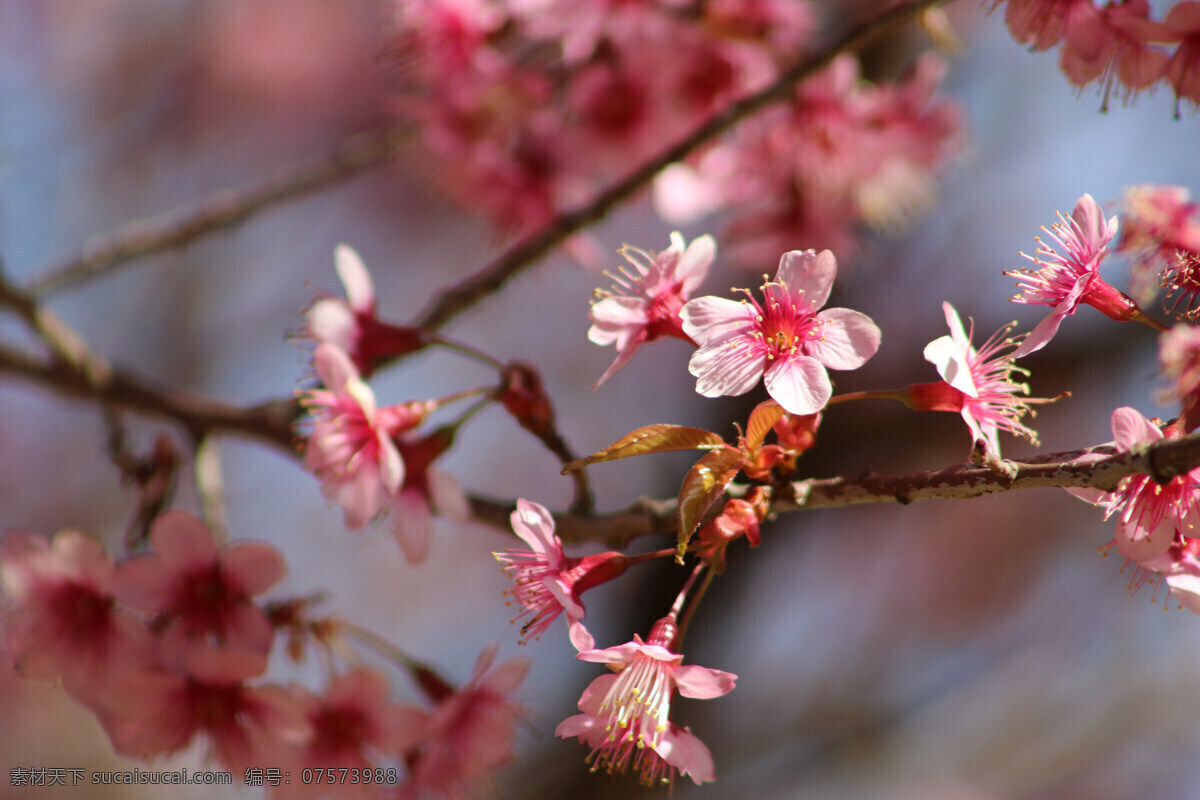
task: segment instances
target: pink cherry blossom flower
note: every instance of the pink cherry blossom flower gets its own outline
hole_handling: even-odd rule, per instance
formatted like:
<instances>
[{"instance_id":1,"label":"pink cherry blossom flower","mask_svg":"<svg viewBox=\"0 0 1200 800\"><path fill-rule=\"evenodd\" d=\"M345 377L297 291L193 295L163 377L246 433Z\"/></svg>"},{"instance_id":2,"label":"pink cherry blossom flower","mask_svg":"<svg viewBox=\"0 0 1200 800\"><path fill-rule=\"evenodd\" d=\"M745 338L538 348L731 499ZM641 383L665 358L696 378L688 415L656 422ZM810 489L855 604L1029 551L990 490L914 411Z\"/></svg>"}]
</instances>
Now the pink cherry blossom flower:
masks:
<instances>
[{"instance_id":1,"label":"pink cherry blossom flower","mask_svg":"<svg viewBox=\"0 0 1200 800\"><path fill-rule=\"evenodd\" d=\"M512 576L515 585L506 591L522 609L517 618L530 617L522 626L520 643L525 644L540 637L559 614L565 611L571 640L577 650L593 649L594 643L581 622L587 613L579 596L588 589L619 576L629 566L625 555L611 551L578 558L565 557L560 539L554 532L554 519L542 505L521 498L517 500L517 510L511 514L511 523L515 533L530 546L530 550L510 549L492 554Z\"/></svg>"},{"instance_id":2,"label":"pink cherry blossom flower","mask_svg":"<svg viewBox=\"0 0 1200 800\"><path fill-rule=\"evenodd\" d=\"M1174 88L1178 99L1187 99L1196 105L1200 105L1200 3L1193 0L1183 0L1171 6L1164 19L1164 24L1180 42L1166 69L1166 76Z\"/></svg>"},{"instance_id":3,"label":"pink cherry blossom flower","mask_svg":"<svg viewBox=\"0 0 1200 800\"><path fill-rule=\"evenodd\" d=\"M371 277L357 252L344 243L335 247L335 267L346 293L346 300L330 296L320 298L309 307L306 316L308 335L319 344L333 344L348 354L362 376L369 376L377 365L388 358L415 351L425 345L425 336L417 329L381 322L376 315L376 298Z\"/></svg>"},{"instance_id":4,"label":"pink cherry blossom flower","mask_svg":"<svg viewBox=\"0 0 1200 800\"><path fill-rule=\"evenodd\" d=\"M1149 19L1150 9L1147 0L1126 0L1120 4L1110 3L1102 9L1089 4L1079 5L1069 21L1061 59L1062 70L1075 86L1082 87L1099 78L1103 81L1103 110L1107 110L1108 100L1114 81L1119 80L1125 88L1124 95L1126 101L1138 91L1147 89L1162 78L1166 68L1168 55L1164 49L1149 46L1149 42L1169 40L1171 34L1162 23Z\"/></svg>"},{"instance_id":5,"label":"pink cherry blossom flower","mask_svg":"<svg viewBox=\"0 0 1200 800\"><path fill-rule=\"evenodd\" d=\"M384 758L395 759L419 743L424 731L424 715L417 709L388 702L388 681L382 673L364 666L333 677L322 699L311 698L306 705L306 716L312 731L311 739L295 750L289 768L294 776L305 769L331 768L374 769ZM293 785L268 791L269 796L304 799L324 796L329 790L328 785ZM338 787L338 798L367 798L379 796L382 790L377 784L347 783Z\"/></svg>"},{"instance_id":6,"label":"pink cherry blossom flower","mask_svg":"<svg viewBox=\"0 0 1200 800\"><path fill-rule=\"evenodd\" d=\"M1098 267L1109 251L1109 244L1117 232L1118 222L1115 215L1106 222L1102 210L1089 193L1078 200L1070 220L1059 213L1060 222L1047 232L1064 251L1061 255L1039 239L1038 258L1021 254L1038 266L1038 270L1022 269L1004 273L1016 278L1021 292L1010 299L1014 302L1052 306L1054 311L1036 326L1011 355L1018 358L1041 349L1053 337L1064 318L1074 314L1080 303L1087 303L1114 319L1122 321L1132 319L1136 306L1131 299L1112 287L1100 277Z\"/></svg>"},{"instance_id":7,"label":"pink cherry blossom flower","mask_svg":"<svg viewBox=\"0 0 1200 800\"><path fill-rule=\"evenodd\" d=\"M1159 396L1159 402L1164 403L1183 402L1184 408L1181 417L1181 429L1186 432L1193 430L1200 422L1200 328L1181 324L1160 336L1159 358L1162 374L1168 383Z\"/></svg>"},{"instance_id":8,"label":"pink cherry blossom flower","mask_svg":"<svg viewBox=\"0 0 1200 800\"><path fill-rule=\"evenodd\" d=\"M689 301L681 311L684 331L700 346L689 362L689 372L698 378L696 392L707 397L744 394L754 387L761 376L771 397L792 415L812 414L823 408L833 392L826 368L846 370L858 368L877 352L881 337L879 329L867 315L847 309L833 308L818 312L827 299L838 268L831 251L790 251L782 256L775 278L761 287L765 300L762 304L746 289L747 299L740 302L709 296Z\"/></svg>"},{"instance_id":9,"label":"pink cherry blossom flower","mask_svg":"<svg viewBox=\"0 0 1200 800\"><path fill-rule=\"evenodd\" d=\"M678 771L691 777L697 784L714 779L711 755L699 739L669 721L671 695L677 690L685 697L708 699L724 695L735 687L736 674L692 665L682 666L682 655L671 650L677 631L673 617L665 617L655 623L646 642L635 634L633 641L616 647L581 651L578 659L606 664L618 674L601 676L589 685L578 704L583 713L564 720L556 730L557 737L576 737L593 748L589 757L593 770L604 769L610 772L624 772L631 764L640 771L643 784L672 783Z\"/></svg>"},{"instance_id":10,"label":"pink cherry blossom flower","mask_svg":"<svg viewBox=\"0 0 1200 800\"><path fill-rule=\"evenodd\" d=\"M1105 508L1105 520L1117 517L1115 544L1122 557L1148 567L1164 555L1177 540L1191 533L1200 522L1200 467L1174 478L1165 485L1161 485L1148 475L1134 475L1123 478L1114 492L1108 492L1087 488L1066 490L1075 496ZM1120 407L1112 413L1112 427L1115 444L1123 452L1164 439L1164 432L1131 407Z\"/></svg>"},{"instance_id":11,"label":"pink cherry blossom flower","mask_svg":"<svg viewBox=\"0 0 1200 800\"><path fill-rule=\"evenodd\" d=\"M16 530L7 532L0 544L0 584L13 603L3 620L7 648L21 674L37 678L62 677L69 692L82 702L100 693L116 674L150 664L153 637L143 623L115 606L113 561L96 540L75 531L58 532L51 542L40 536Z\"/></svg>"},{"instance_id":12,"label":"pink cherry blossom flower","mask_svg":"<svg viewBox=\"0 0 1200 800\"><path fill-rule=\"evenodd\" d=\"M155 553L132 558L118 566L114 594L125 606L153 615L163 627L167 647L216 646L229 650L264 655L270 651L274 631L265 613L252 599L281 581L287 572L283 557L273 546L256 542L239 542L219 552L211 532L200 519L185 511L174 510L159 516L151 527L150 539Z\"/></svg>"},{"instance_id":13,"label":"pink cherry blossom flower","mask_svg":"<svg viewBox=\"0 0 1200 800\"><path fill-rule=\"evenodd\" d=\"M511 696L523 681L529 669L529 663L522 659L511 659L492 669L498 647L490 645L481 652L470 679L457 691L428 670L422 672L421 687L437 704L431 713L424 713L423 743L418 753L410 758L412 787L416 795L425 796L424 792L444 797L465 799L474 796L474 789L494 771L512 760L514 724L526 712Z\"/></svg>"},{"instance_id":14,"label":"pink cherry blossom flower","mask_svg":"<svg viewBox=\"0 0 1200 800\"><path fill-rule=\"evenodd\" d=\"M306 742L312 735L301 694L290 688L271 685L250 686L245 682L264 673L267 657L223 650L194 650L183 659L181 672L145 672L125 674L105 699L105 708L99 712L102 723L118 753L145 759L173 754L190 745L196 735L207 736L215 762L240 775L247 767L276 762L281 749Z\"/></svg>"},{"instance_id":15,"label":"pink cherry blossom flower","mask_svg":"<svg viewBox=\"0 0 1200 800\"><path fill-rule=\"evenodd\" d=\"M1037 444L1037 433L1020 421L1030 411L1029 402L1049 402L1041 399L1026 400L1019 396L1029 394L1029 385L1013 381L1013 372L1028 373L1015 365L1011 355L1002 355L1001 351L1013 343L1007 335L1011 328L1005 327L993 334L977 351L972 344L973 330L966 332L955 309L945 301L942 308L951 333L933 341L924 350L925 359L936 366L944 381L938 384L918 384L908 388L912 399L911 406L920 410L958 411L966 423L975 442L983 442L987 454L999 455L998 431L1003 430Z\"/></svg>"},{"instance_id":16,"label":"pink cherry blossom flower","mask_svg":"<svg viewBox=\"0 0 1200 800\"><path fill-rule=\"evenodd\" d=\"M1164 312L1189 319L1200 316L1200 215L1200 204L1191 202L1189 189L1179 186L1143 185L1126 189L1123 203L1125 213L1119 250L1133 256L1131 284L1134 295L1148 302L1160 288L1167 290L1163 303Z\"/></svg>"},{"instance_id":17,"label":"pink cherry blossom flower","mask_svg":"<svg viewBox=\"0 0 1200 800\"><path fill-rule=\"evenodd\" d=\"M702 236L686 246L680 233L671 233L671 246L656 255L627 245L620 251L633 270L621 268L618 275L609 273L615 282L612 291L596 291L599 300L590 308L589 317L593 323L588 333L589 340L600 346L615 344L618 351L617 357L592 388L600 385L631 359L641 345L662 336L684 337L679 311L706 276L715 254L715 243L711 236Z\"/></svg>"},{"instance_id":18,"label":"pink cherry blossom flower","mask_svg":"<svg viewBox=\"0 0 1200 800\"><path fill-rule=\"evenodd\" d=\"M1091 0L1008 0L1005 16L1005 21L1011 34L1018 42L1029 45L1035 50L1045 50L1057 44L1065 34L1071 18L1086 7L1091 7ZM997 5L1004 0L998 0Z\"/></svg>"},{"instance_id":19,"label":"pink cherry blossom flower","mask_svg":"<svg viewBox=\"0 0 1200 800\"><path fill-rule=\"evenodd\" d=\"M301 401L315 413L312 432L307 441L304 464L321 479L323 491L344 509L346 528L358 530L382 511L396 494L405 477L404 464L391 436L418 425L428 411L428 404L414 403L378 409L373 393L342 349L330 344L322 344L314 351L314 365L324 388L303 393Z\"/></svg>"}]
</instances>

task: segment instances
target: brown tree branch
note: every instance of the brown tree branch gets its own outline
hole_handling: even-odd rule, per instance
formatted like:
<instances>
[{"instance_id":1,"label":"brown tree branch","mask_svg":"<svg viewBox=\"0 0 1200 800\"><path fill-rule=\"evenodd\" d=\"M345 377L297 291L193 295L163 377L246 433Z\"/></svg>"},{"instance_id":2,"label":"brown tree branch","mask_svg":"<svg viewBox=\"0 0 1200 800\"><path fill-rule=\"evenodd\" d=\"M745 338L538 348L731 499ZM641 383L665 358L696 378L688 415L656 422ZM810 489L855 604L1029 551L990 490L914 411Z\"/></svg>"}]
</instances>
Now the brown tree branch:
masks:
<instances>
[{"instance_id":1,"label":"brown tree branch","mask_svg":"<svg viewBox=\"0 0 1200 800\"><path fill-rule=\"evenodd\" d=\"M823 52L786 69L769 87L734 103L702 124L680 141L644 162L623 179L598 195L586 205L558 216L546 226L517 243L496 259L468 278L438 293L413 324L418 327L438 328L498 290L510 279L529 267L572 234L601 219L613 208L647 186L660 171L683 158L763 108L791 97L793 86L827 66L842 53L855 51L914 18L922 11L947 0L913 0L892 8L851 30Z\"/></svg>"},{"instance_id":2,"label":"brown tree branch","mask_svg":"<svg viewBox=\"0 0 1200 800\"><path fill-rule=\"evenodd\" d=\"M32 282L29 291L35 297L99 276L137 258L185 246L207 234L236 226L272 206L300 198L345 181L386 162L396 151L401 137L395 129L386 126L347 137L332 154L307 163L287 168L274 177L246 186L220 191L194 205L128 224L109 234L86 244L78 254L40 271L42 276Z\"/></svg>"}]
</instances>

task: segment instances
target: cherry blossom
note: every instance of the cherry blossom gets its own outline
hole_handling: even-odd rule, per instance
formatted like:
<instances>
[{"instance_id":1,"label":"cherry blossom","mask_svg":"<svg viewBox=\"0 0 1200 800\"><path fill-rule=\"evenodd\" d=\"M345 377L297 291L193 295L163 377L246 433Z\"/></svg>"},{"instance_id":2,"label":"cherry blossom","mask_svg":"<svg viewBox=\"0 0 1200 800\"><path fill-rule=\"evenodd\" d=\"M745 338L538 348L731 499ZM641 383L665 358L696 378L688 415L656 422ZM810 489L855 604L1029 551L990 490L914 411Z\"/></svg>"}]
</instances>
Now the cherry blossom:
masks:
<instances>
[{"instance_id":1,"label":"cherry blossom","mask_svg":"<svg viewBox=\"0 0 1200 800\"><path fill-rule=\"evenodd\" d=\"M973 333L965 330L957 312L947 301L942 307L951 334L932 341L924 350L924 358L936 366L944 381L932 384L919 384L909 387L910 405L918 410L958 411L962 416L975 442L984 442L985 453L999 455L998 433L1001 429L1037 444L1037 434L1020 421L1030 410L1029 403L1047 401L1022 399L1019 395L1029 395L1029 385L1013 381L1013 372L1028 373L1016 366L1011 355L1003 355L1002 351L1013 344L1007 334L1012 329L1005 327L996 332L977 350L972 344Z\"/></svg>"},{"instance_id":2,"label":"cherry blossom","mask_svg":"<svg viewBox=\"0 0 1200 800\"><path fill-rule=\"evenodd\" d=\"M312 737L292 754L290 769L295 776L305 769L330 768L372 769L384 758L396 758L418 744L424 731L424 715L415 708L388 702L388 681L382 673L364 666L333 677L323 697L309 699L306 705L306 717L312 730ZM293 785L268 791L269 795L290 798L315 798L329 792L328 785ZM377 784L347 784L338 786L338 798L366 798L378 796L382 790Z\"/></svg>"},{"instance_id":3,"label":"cherry blossom","mask_svg":"<svg viewBox=\"0 0 1200 800\"><path fill-rule=\"evenodd\" d=\"M1163 24L1149 19L1150 7L1146 0L1126 0L1120 4L1110 3L1102 9L1089 4L1077 6L1068 24L1061 60L1062 69L1074 85L1082 87L1099 78L1103 81L1104 103L1101 110L1107 110L1107 103L1115 79L1124 84L1126 101L1138 91L1149 88L1162 78L1167 65L1168 54L1164 49L1149 46L1149 42L1167 40L1171 36Z\"/></svg>"},{"instance_id":4,"label":"cherry blossom","mask_svg":"<svg viewBox=\"0 0 1200 800\"><path fill-rule=\"evenodd\" d=\"M822 409L833 392L826 368L849 370L863 365L879 348L881 333L872 320L862 313L842 308L820 310L828 298L838 267L832 252L790 251L782 256L775 278L761 286L766 301L761 304L746 290L747 299L740 302L709 296L689 301L681 311L684 331L700 346L689 362L689 372L698 378L696 392L707 397L746 394L762 376L768 392L789 414L809 415Z\"/></svg>"},{"instance_id":5,"label":"cherry blossom","mask_svg":"<svg viewBox=\"0 0 1200 800\"><path fill-rule=\"evenodd\" d=\"M127 607L153 615L165 629L164 634L169 647L218 646L228 650L264 655L270 651L274 633L265 612L252 600L282 580L287 571L282 555L271 545L255 542L238 542L220 552L207 525L186 511L172 510L157 518L149 536L155 552L127 560L116 569L115 596Z\"/></svg>"},{"instance_id":6,"label":"cherry blossom","mask_svg":"<svg viewBox=\"0 0 1200 800\"><path fill-rule=\"evenodd\" d=\"M316 371L325 388L305 392L300 400L315 413L312 432L307 441L304 464L321 479L324 492L343 507L346 528L359 529L386 508L390 498L395 496L405 477L404 463L391 436L418 425L429 409L428 404L414 403L377 409L374 394L344 352L334 345L322 344L313 352Z\"/></svg>"},{"instance_id":7,"label":"cherry blossom","mask_svg":"<svg viewBox=\"0 0 1200 800\"><path fill-rule=\"evenodd\" d=\"M423 713L423 745L411 761L411 784L419 797L424 792L451 798L470 798L477 784L492 772L510 761L513 756L514 725L525 711L511 696L523 681L529 669L529 663L522 659L512 659L492 668L498 647L491 645L482 651L466 684L456 690L428 671L424 671L421 686L436 704L432 712Z\"/></svg>"},{"instance_id":8,"label":"cherry blossom","mask_svg":"<svg viewBox=\"0 0 1200 800\"><path fill-rule=\"evenodd\" d=\"M357 252L344 243L335 247L335 268L346 293L346 300L334 297L321 297L310 306L306 315L308 335L319 344L333 344L348 354L362 376L367 377L382 360L416 350L425 344L420 330L381 322L376 315L376 296L370 275Z\"/></svg>"},{"instance_id":9,"label":"cherry blossom","mask_svg":"<svg viewBox=\"0 0 1200 800\"><path fill-rule=\"evenodd\" d=\"M627 245L620 251L632 269L621 268L617 274L609 273L615 283L611 291L596 290L597 299L589 313L592 325L588 333L589 340L602 347L614 343L618 351L617 357L592 388L599 386L632 358L642 344L664 336L684 337L679 311L706 276L715 254L715 243L711 236L702 236L686 246L681 233L671 233L669 248L655 255Z\"/></svg>"},{"instance_id":10,"label":"cherry blossom","mask_svg":"<svg viewBox=\"0 0 1200 800\"><path fill-rule=\"evenodd\" d=\"M1126 189L1124 200L1125 216L1118 250L1134 257L1132 283L1135 296L1149 299L1156 291L1155 286L1168 290L1163 305L1165 311L1187 317L1200 313L1200 306L1196 302L1200 287L1200 204L1191 202L1189 189L1180 186L1140 185Z\"/></svg>"},{"instance_id":11,"label":"cherry blossom","mask_svg":"<svg viewBox=\"0 0 1200 800\"><path fill-rule=\"evenodd\" d=\"M1005 21L1014 39L1023 44L1028 44L1035 50L1049 49L1062 40L1074 15L1084 12L1092 7L1092 0L1009 0L1005 12ZM998 0L997 5L1004 0Z\"/></svg>"},{"instance_id":12,"label":"cherry blossom","mask_svg":"<svg viewBox=\"0 0 1200 800\"><path fill-rule=\"evenodd\" d=\"M1061 255L1039 239L1038 258L1021 254L1039 267L1036 271L1024 268L1004 273L1016 278L1021 292L1010 299L1014 302L1052 306L1053 312L1035 327L1011 355L1018 358L1041 349L1055 334L1064 318L1074 314L1080 303L1088 303L1115 320L1126 321L1133 318L1137 307L1130 298L1112 287L1100 277L1098 267L1108 252L1110 243L1117 233L1118 221L1115 215L1106 222L1102 211L1090 194L1085 194L1078 201L1070 219L1059 213L1060 222L1055 224L1049 234L1064 251Z\"/></svg>"},{"instance_id":13,"label":"cherry blossom","mask_svg":"<svg viewBox=\"0 0 1200 800\"><path fill-rule=\"evenodd\" d=\"M1183 0L1171 6L1164 19L1164 25L1181 41L1166 68L1166 76L1175 90L1177 98L1189 100L1196 105L1200 105L1200 3L1195 0Z\"/></svg>"},{"instance_id":14,"label":"cherry blossom","mask_svg":"<svg viewBox=\"0 0 1200 800\"><path fill-rule=\"evenodd\" d=\"M1160 337L1159 359L1162 373L1169 383L1160 396L1162 402L1177 402L1195 396L1200 388L1200 327L1178 324Z\"/></svg>"},{"instance_id":15,"label":"cherry blossom","mask_svg":"<svg viewBox=\"0 0 1200 800\"><path fill-rule=\"evenodd\" d=\"M277 762L282 749L309 741L313 731L305 716L303 698L295 689L274 685L251 686L245 682L262 674L268 661L264 656L213 649L190 651L174 671L127 673L115 684L98 714L117 752L144 759L173 754L189 746L196 735L206 735L216 762L240 775L247 767Z\"/></svg>"},{"instance_id":16,"label":"cherry blossom","mask_svg":"<svg viewBox=\"0 0 1200 800\"><path fill-rule=\"evenodd\" d=\"M1200 521L1200 467L1160 485L1149 475L1133 475L1123 478L1114 492L1105 492L1090 488L1068 489L1068 493L1105 508L1105 520L1117 517L1115 543L1122 556L1131 561L1148 566L1164 555L1177 539L1191 532ZM1111 421L1115 444L1120 451L1125 452L1164 439L1164 432L1131 407L1120 407L1113 412Z\"/></svg>"},{"instance_id":17,"label":"cherry blossom","mask_svg":"<svg viewBox=\"0 0 1200 800\"><path fill-rule=\"evenodd\" d=\"M116 607L113 561L97 541L76 531L61 531L50 541L34 534L14 530L6 533L0 543L0 584L13 603L3 621L7 648L21 674L36 678L63 677L65 688L82 701L103 691L114 675L149 664L152 654L152 635L142 622Z\"/></svg>"},{"instance_id":18,"label":"cherry blossom","mask_svg":"<svg viewBox=\"0 0 1200 800\"><path fill-rule=\"evenodd\" d=\"M670 649L678 632L673 618L669 616L656 621L646 642L635 634L633 641L616 647L581 651L578 659L606 664L617 674L600 676L589 685L578 704L582 714L565 719L556 729L557 737L576 737L593 748L590 758L593 770L624 772L631 764L640 771L642 783L672 783L678 771L699 783L714 780L711 754L698 738L669 721L671 695L677 690L685 697L708 699L721 696L734 689L736 674L693 665L682 666L682 656Z\"/></svg>"},{"instance_id":19,"label":"cherry blossom","mask_svg":"<svg viewBox=\"0 0 1200 800\"><path fill-rule=\"evenodd\" d=\"M522 609L517 618L529 617L521 627L521 645L540 638L561 612L565 612L571 641L579 651L594 648L593 641L581 622L587 613L579 596L588 589L619 576L629 566L625 555L610 551L578 558L565 557L560 539L554 532L554 521L549 512L539 504L522 498L517 500L517 509L510 515L513 531L530 546L530 550L510 549L492 554L512 576L515 585L506 591Z\"/></svg>"}]
</instances>

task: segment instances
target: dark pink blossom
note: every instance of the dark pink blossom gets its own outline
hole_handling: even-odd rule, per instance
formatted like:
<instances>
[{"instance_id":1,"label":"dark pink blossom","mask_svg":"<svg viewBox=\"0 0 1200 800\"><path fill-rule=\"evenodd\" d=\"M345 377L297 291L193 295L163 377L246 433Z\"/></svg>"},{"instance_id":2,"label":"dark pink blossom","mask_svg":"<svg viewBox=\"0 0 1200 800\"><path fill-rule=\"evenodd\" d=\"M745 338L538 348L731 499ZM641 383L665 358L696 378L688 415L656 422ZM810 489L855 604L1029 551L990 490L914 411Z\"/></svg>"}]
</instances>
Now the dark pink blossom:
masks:
<instances>
[{"instance_id":1,"label":"dark pink blossom","mask_svg":"<svg viewBox=\"0 0 1200 800\"><path fill-rule=\"evenodd\" d=\"M281 581L287 572L283 557L274 547L260 542L238 542L220 551L210 530L197 517L176 509L156 518L149 537L155 552L127 560L118 567L114 594L124 605L152 615L163 628L168 647L217 646L229 650L264 655L270 650L274 633L266 614L252 599Z\"/></svg>"},{"instance_id":2,"label":"dark pink blossom","mask_svg":"<svg viewBox=\"0 0 1200 800\"><path fill-rule=\"evenodd\" d=\"M436 704L432 712L424 713L423 737L419 752L410 757L412 788L419 797L427 793L442 797L466 800L491 773L512 760L515 722L526 712L511 696L523 681L529 669L528 661L513 658L492 669L498 647L490 646L481 652L470 679L459 689L455 690L430 673L425 673L422 687Z\"/></svg>"},{"instance_id":3,"label":"dark pink blossom","mask_svg":"<svg viewBox=\"0 0 1200 800\"><path fill-rule=\"evenodd\" d=\"M403 480L390 505L392 534L410 564L421 563L428 554L431 541L431 521L434 514L452 521L463 522L470 518L469 502L454 476L433 467L432 463L449 448L453 440L445 429L438 429L423 437L401 436L396 444L406 466Z\"/></svg>"},{"instance_id":4,"label":"dark pink blossom","mask_svg":"<svg viewBox=\"0 0 1200 800\"><path fill-rule=\"evenodd\" d=\"M1010 299L1014 302L1052 306L1053 312L1034 328L1012 354L1012 358L1018 358L1041 349L1055 334L1064 318L1074 314L1080 303L1087 303L1114 319L1124 321L1130 319L1137 306L1129 298L1106 283L1099 275L1099 265L1109 251L1109 245L1119 229L1116 215L1106 221L1102 211L1090 194L1085 194L1078 201L1070 219L1058 214L1060 220L1048 233L1062 250L1062 255L1039 238L1038 258L1021 254L1038 266L1038 270L1022 269L1004 273L1016 278L1021 292Z\"/></svg>"},{"instance_id":5,"label":"dark pink blossom","mask_svg":"<svg viewBox=\"0 0 1200 800\"><path fill-rule=\"evenodd\" d=\"M7 647L22 675L38 678L62 677L68 691L85 703L94 695L103 693L107 684L119 673L148 665L152 657L152 637L144 623L116 607L113 561L97 541L76 531L60 531L51 542L40 536L16 530L7 532L0 544L0 583L12 602L3 621Z\"/></svg>"},{"instance_id":6,"label":"dark pink blossom","mask_svg":"<svg viewBox=\"0 0 1200 800\"><path fill-rule=\"evenodd\" d=\"M240 775L249 767L277 763L282 749L300 745L312 736L302 696L291 688L272 685L251 686L245 682L262 674L268 661L265 656L221 650L194 650L183 659L180 672L145 672L125 674L106 697L99 716L117 752L144 760L173 754L189 746L197 734L207 737L215 762Z\"/></svg>"},{"instance_id":7,"label":"dark pink blossom","mask_svg":"<svg viewBox=\"0 0 1200 800\"><path fill-rule=\"evenodd\" d=\"M1195 0L1183 0L1171 6L1164 19L1164 24L1180 42L1166 68L1166 76L1173 87L1178 98L1189 100L1196 105L1200 105L1200 3Z\"/></svg>"},{"instance_id":8,"label":"dark pink blossom","mask_svg":"<svg viewBox=\"0 0 1200 800\"><path fill-rule=\"evenodd\" d=\"M641 345L663 336L684 337L679 311L704 279L715 254L715 243L711 236L702 236L686 246L681 234L671 233L671 244L666 250L653 254L627 245L620 251L632 269L620 268L617 274L610 274L615 283L611 291L596 290L597 301L592 306L588 316L593 323L588 333L589 340L602 347L614 343L618 352L617 358L595 383L596 388L631 359Z\"/></svg>"},{"instance_id":9,"label":"dark pink blossom","mask_svg":"<svg viewBox=\"0 0 1200 800\"><path fill-rule=\"evenodd\" d=\"M1084 13L1092 7L1092 0L1008 0L1005 15L1005 21L1012 36L1020 43L1029 45L1035 50L1049 49L1063 39L1073 16Z\"/></svg>"},{"instance_id":10,"label":"dark pink blossom","mask_svg":"<svg viewBox=\"0 0 1200 800\"><path fill-rule=\"evenodd\" d=\"M311 390L302 395L301 400L314 414L311 433L306 442L305 466L321 479L323 491L344 509L346 528L359 529L386 508L405 479L405 467L392 436L419 424L429 409L428 403L412 403L377 409L374 394L345 353L333 344L321 344L314 351L314 365L324 388Z\"/></svg>"},{"instance_id":11,"label":"dark pink blossom","mask_svg":"<svg viewBox=\"0 0 1200 800\"><path fill-rule=\"evenodd\" d=\"M634 765L644 784L672 783L677 772L691 777L697 784L715 779L711 755L699 739L669 721L671 697L677 689L685 697L708 699L724 695L734 688L737 675L709 668L681 665L683 656L671 650L677 631L673 617L666 617L656 622L646 642L635 634L633 641L616 647L581 651L578 659L605 664L617 674L600 676L587 687L578 705L583 713L564 720L556 729L557 737L576 737L593 748L589 758L593 770L623 772Z\"/></svg>"},{"instance_id":12,"label":"dark pink blossom","mask_svg":"<svg viewBox=\"0 0 1200 800\"><path fill-rule=\"evenodd\" d=\"M1168 55L1164 49L1150 46L1150 42L1164 41L1170 38L1170 33L1162 23L1149 19L1150 9L1147 0L1126 0L1120 3L1110 2L1103 9L1082 4L1070 21L1061 57L1061 68L1075 86L1082 87L1098 79L1102 80L1104 99L1102 110L1106 109L1114 81L1119 81L1124 87L1123 96L1127 100L1137 92L1151 87L1164 76Z\"/></svg>"},{"instance_id":13,"label":"dark pink blossom","mask_svg":"<svg viewBox=\"0 0 1200 800\"><path fill-rule=\"evenodd\" d=\"M592 649L594 643L581 622L587 613L579 596L588 589L619 576L629 565L624 555L612 551L571 559L564 554L561 541L554 531L554 520L542 505L520 498L510 518L514 532L530 546L530 550L509 549L492 555L505 566L515 585L506 591L522 609L517 618L529 617L522 625L521 645L540 637L561 612L565 612L571 641L578 650Z\"/></svg>"},{"instance_id":14,"label":"dark pink blossom","mask_svg":"<svg viewBox=\"0 0 1200 800\"><path fill-rule=\"evenodd\" d=\"M689 301L681 311L684 331L700 346L689 362L689 372L698 378L696 391L706 397L746 394L762 378L771 397L790 413L799 415L812 414L824 407L833 391L826 369L856 369L872 357L880 345L880 330L868 316L842 307L817 311L826 303L838 268L832 252L791 251L782 256L775 278L761 286L765 301L761 303L746 289L747 298L741 302L708 296Z\"/></svg>"},{"instance_id":15,"label":"dark pink blossom","mask_svg":"<svg viewBox=\"0 0 1200 800\"><path fill-rule=\"evenodd\" d=\"M1147 475L1133 475L1123 478L1114 492L1105 492L1095 489L1067 489L1069 493L1105 508L1105 519L1117 518L1115 541L1118 550L1126 559L1147 566L1156 563L1180 537L1187 537L1200 523L1200 467L1174 478L1163 486ZM1164 433L1132 407L1120 407L1112 413L1112 427L1115 444L1120 451L1127 452L1163 439Z\"/></svg>"}]
</instances>

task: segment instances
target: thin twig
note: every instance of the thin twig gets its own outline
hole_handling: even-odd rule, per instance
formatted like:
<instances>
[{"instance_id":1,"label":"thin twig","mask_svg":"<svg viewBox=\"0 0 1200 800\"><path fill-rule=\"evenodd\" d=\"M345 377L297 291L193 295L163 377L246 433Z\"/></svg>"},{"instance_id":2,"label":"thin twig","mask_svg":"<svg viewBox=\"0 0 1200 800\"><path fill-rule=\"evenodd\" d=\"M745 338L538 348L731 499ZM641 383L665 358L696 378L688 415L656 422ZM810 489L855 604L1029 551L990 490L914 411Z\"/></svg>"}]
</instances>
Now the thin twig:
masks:
<instances>
[{"instance_id":1,"label":"thin twig","mask_svg":"<svg viewBox=\"0 0 1200 800\"><path fill-rule=\"evenodd\" d=\"M224 190L211 195L194 205L128 224L112 233L85 245L80 253L43 270L30 287L30 293L37 297L98 276L140 257L182 247L207 234L236 226L258 213L278 204L300 198L342 182L384 163L396 152L400 137L393 127L385 126L347 137L332 154L310 162L290 167L272 178L247 186Z\"/></svg>"},{"instance_id":2,"label":"thin twig","mask_svg":"<svg viewBox=\"0 0 1200 800\"><path fill-rule=\"evenodd\" d=\"M438 293L413 325L423 328L438 328L499 289L510 279L531 265L572 234L604 217L610 210L648 185L661 170L680 160L761 109L790 97L793 86L827 66L839 55L862 48L877 38L917 16L920 12L946 0L915 0L895 7L851 30L826 50L787 69L768 87L734 103L709 119L680 141L644 162L623 179L598 195L586 205L558 216L545 227L522 240L470 277Z\"/></svg>"}]
</instances>

